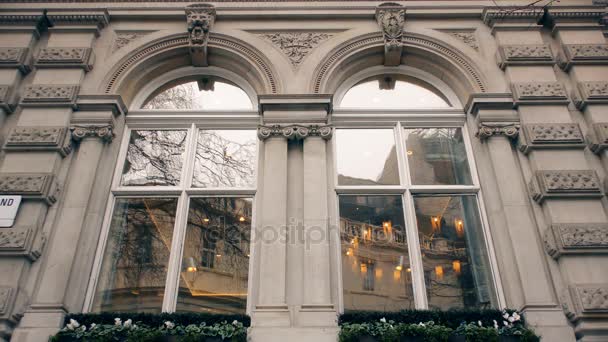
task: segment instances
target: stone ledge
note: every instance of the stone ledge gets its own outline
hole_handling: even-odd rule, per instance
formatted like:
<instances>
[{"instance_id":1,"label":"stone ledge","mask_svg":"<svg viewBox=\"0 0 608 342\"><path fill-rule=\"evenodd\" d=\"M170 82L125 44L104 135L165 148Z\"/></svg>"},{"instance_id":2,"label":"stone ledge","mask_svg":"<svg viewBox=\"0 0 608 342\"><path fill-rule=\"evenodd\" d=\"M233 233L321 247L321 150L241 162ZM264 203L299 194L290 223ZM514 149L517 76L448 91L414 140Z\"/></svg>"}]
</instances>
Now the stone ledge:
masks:
<instances>
[{"instance_id":1,"label":"stone ledge","mask_svg":"<svg viewBox=\"0 0 608 342\"><path fill-rule=\"evenodd\" d=\"M518 65L551 65L555 64L555 59L549 44L527 44L525 45L503 45L499 46L497 54L498 64L503 71L507 66Z\"/></svg>"},{"instance_id":2,"label":"stone ledge","mask_svg":"<svg viewBox=\"0 0 608 342\"><path fill-rule=\"evenodd\" d=\"M608 254L608 224L604 223L560 223L552 225L545 231L544 238L545 247L548 254L555 259L559 259L562 255L571 254Z\"/></svg>"},{"instance_id":3,"label":"stone ledge","mask_svg":"<svg viewBox=\"0 0 608 342\"><path fill-rule=\"evenodd\" d=\"M39 173L35 174L27 173L2 173L0 176L0 195L21 195L24 199L41 200L45 202L49 205L53 204L56 200L55 196L58 189L55 183L55 178L53 174L47 173Z\"/></svg>"},{"instance_id":4,"label":"stone ledge","mask_svg":"<svg viewBox=\"0 0 608 342\"><path fill-rule=\"evenodd\" d=\"M566 89L562 83L558 82L524 82L520 83L513 83L512 86L513 93L516 105L541 105L568 104L569 100L566 91Z\"/></svg>"},{"instance_id":5,"label":"stone ledge","mask_svg":"<svg viewBox=\"0 0 608 342\"><path fill-rule=\"evenodd\" d=\"M10 151L54 151L59 153L65 157L71 152L72 146L67 127L50 127L39 126L35 127L18 127L11 129L3 150Z\"/></svg>"},{"instance_id":6,"label":"stone ledge","mask_svg":"<svg viewBox=\"0 0 608 342\"><path fill-rule=\"evenodd\" d=\"M558 64L564 71L568 71L573 65L608 65L608 44L562 44L563 53L558 58Z\"/></svg>"},{"instance_id":7,"label":"stone ledge","mask_svg":"<svg viewBox=\"0 0 608 342\"><path fill-rule=\"evenodd\" d=\"M520 134L519 148L525 155L536 149L554 149L575 148L584 149L586 145L583 136L583 134L578 124L574 123L551 123L541 124L525 124L522 128L522 134Z\"/></svg>"},{"instance_id":8,"label":"stone ledge","mask_svg":"<svg viewBox=\"0 0 608 342\"><path fill-rule=\"evenodd\" d=\"M31 63L29 53L29 49L22 47L0 47L0 68L16 68L20 70L23 74L28 74L31 70Z\"/></svg>"},{"instance_id":9,"label":"stone ledge","mask_svg":"<svg viewBox=\"0 0 608 342\"><path fill-rule=\"evenodd\" d=\"M562 198L601 198L603 195L599 179L595 171L591 170L541 170L535 172L534 176L529 183L529 189L532 197L538 204L542 203L545 199Z\"/></svg>"},{"instance_id":10,"label":"stone ledge","mask_svg":"<svg viewBox=\"0 0 608 342\"><path fill-rule=\"evenodd\" d=\"M81 68L88 72L93 68L94 57L91 48L83 47L56 47L54 48L46 48L41 50L34 65L39 68Z\"/></svg>"}]
</instances>

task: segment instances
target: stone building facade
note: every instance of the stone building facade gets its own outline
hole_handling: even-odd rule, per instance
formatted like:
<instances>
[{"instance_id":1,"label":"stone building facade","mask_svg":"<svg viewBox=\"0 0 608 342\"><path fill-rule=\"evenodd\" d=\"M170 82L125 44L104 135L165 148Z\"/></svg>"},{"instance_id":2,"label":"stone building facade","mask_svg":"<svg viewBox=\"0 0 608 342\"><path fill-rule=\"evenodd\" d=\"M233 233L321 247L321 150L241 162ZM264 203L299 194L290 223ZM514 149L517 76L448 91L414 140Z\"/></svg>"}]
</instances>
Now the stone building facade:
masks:
<instances>
[{"instance_id":1,"label":"stone building facade","mask_svg":"<svg viewBox=\"0 0 608 342\"><path fill-rule=\"evenodd\" d=\"M602 0L522 1L293 1L221 0L212 2L89 0L1 0L0 11L0 196L22 196L15 223L0 229L0 341L43 341L58 330L67 312L126 311L177 311L242 312L252 316L251 341L336 341L336 315L346 309L398 310L403 308L506 307L523 310L529 323L547 341L607 341L608 335L608 204L605 187L608 162L608 81L607 2Z\"/></svg>"}]
</instances>

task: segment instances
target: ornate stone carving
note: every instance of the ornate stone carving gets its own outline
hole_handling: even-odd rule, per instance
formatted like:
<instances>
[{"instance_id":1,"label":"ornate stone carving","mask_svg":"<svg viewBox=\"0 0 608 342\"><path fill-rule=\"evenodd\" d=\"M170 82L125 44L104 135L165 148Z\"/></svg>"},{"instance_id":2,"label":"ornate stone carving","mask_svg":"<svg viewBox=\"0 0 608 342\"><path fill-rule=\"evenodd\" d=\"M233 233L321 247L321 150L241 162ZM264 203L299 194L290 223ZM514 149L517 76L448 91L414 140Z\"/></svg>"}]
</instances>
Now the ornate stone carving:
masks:
<instances>
[{"instance_id":1,"label":"ornate stone carving","mask_svg":"<svg viewBox=\"0 0 608 342\"><path fill-rule=\"evenodd\" d=\"M31 71L31 67L28 62L29 48L5 47L0 47L0 68L18 68L23 74L27 73Z\"/></svg>"},{"instance_id":2,"label":"ornate stone carving","mask_svg":"<svg viewBox=\"0 0 608 342\"><path fill-rule=\"evenodd\" d=\"M560 82L526 82L524 83L513 83L512 85L514 97L517 104L568 104L568 98L565 87Z\"/></svg>"},{"instance_id":3,"label":"ornate stone carving","mask_svg":"<svg viewBox=\"0 0 608 342\"><path fill-rule=\"evenodd\" d=\"M479 139L483 141L493 136L502 135L506 136L507 138L514 139L519 135L520 126L519 123L507 122L508 123L500 122L484 122L479 124L479 129L476 135Z\"/></svg>"},{"instance_id":4,"label":"ornate stone carving","mask_svg":"<svg viewBox=\"0 0 608 342\"><path fill-rule=\"evenodd\" d=\"M539 203L542 203L545 199L569 197L589 197L598 198L603 195L600 186L600 182L594 170L543 170L535 172L535 176L529 183L532 198Z\"/></svg>"},{"instance_id":5,"label":"ornate stone carving","mask_svg":"<svg viewBox=\"0 0 608 342\"><path fill-rule=\"evenodd\" d=\"M12 288L8 287L0 287L0 315L4 315L4 314L8 313L13 290Z\"/></svg>"},{"instance_id":6,"label":"ornate stone carving","mask_svg":"<svg viewBox=\"0 0 608 342\"><path fill-rule=\"evenodd\" d=\"M48 14L48 18L55 27L60 26L78 26L80 30L92 32L97 36L99 36L100 31L109 24L109 15L107 10L92 10L88 11L84 10L80 10L75 14L65 14L65 12L60 14Z\"/></svg>"},{"instance_id":7,"label":"ornate stone carving","mask_svg":"<svg viewBox=\"0 0 608 342\"><path fill-rule=\"evenodd\" d=\"M50 67L69 68L71 67L82 68L86 71L90 71L93 66L92 49L84 47L59 47L55 48L46 48L41 50L35 64L38 67Z\"/></svg>"},{"instance_id":8,"label":"ornate stone carving","mask_svg":"<svg viewBox=\"0 0 608 342\"><path fill-rule=\"evenodd\" d=\"M578 285L570 287L577 311L580 314L597 313L608 313L608 284L586 284L584 285Z\"/></svg>"},{"instance_id":9,"label":"ornate stone carving","mask_svg":"<svg viewBox=\"0 0 608 342\"><path fill-rule=\"evenodd\" d=\"M96 137L101 139L105 142L111 142L114 136L113 129L113 125L76 125L71 127L72 137L73 141L79 142L88 137Z\"/></svg>"},{"instance_id":10,"label":"ornate stone carving","mask_svg":"<svg viewBox=\"0 0 608 342\"><path fill-rule=\"evenodd\" d=\"M282 137L288 139L299 140L304 139L310 136L318 136L326 140L331 139L333 132L332 126L328 125L278 125L264 126L262 125L258 127L258 136L260 140L265 140L271 137Z\"/></svg>"},{"instance_id":11,"label":"ornate stone carving","mask_svg":"<svg viewBox=\"0 0 608 342\"><path fill-rule=\"evenodd\" d=\"M269 33L259 35L263 38L271 42L283 52L289 59L292 65L297 68L308 54L316 47L333 36L333 34L318 32L286 32L282 33Z\"/></svg>"},{"instance_id":12,"label":"ornate stone carving","mask_svg":"<svg viewBox=\"0 0 608 342\"><path fill-rule=\"evenodd\" d=\"M563 44L563 57L560 56L559 66L566 71L570 69L572 65L582 64L603 65L608 65L608 44Z\"/></svg>"},{"instance_id":13,"label":"ornate stone carving","mask_svg":"<svg viewBox=\"0 0 608 342\"><path fill-rule=\"evenodd\" d=\"M5 110L8 113L12 113L15 107L10 98L11 88L7 85L0 85L0 108Z\"/></svg>"},{"instance_id":14,"label":"ornate stone carving","mask_svg":"<svg viewBox=\"0 0 608 342\"><path fill-rule=\"evenodd\" d=\"M589 104L608 104L608 81L588 81L586 82L578 82L577 86L578 90L578 95L575 91L575 103L578 108L582 110Z\"/></svg>"},{"instance_id":15,"label":"ornate stone carving","mask_svg":"<svg viewBox=\"0 0 608 342\"><path fill-rule=\"evenodd\" d=\"M403 48L403 41L406 9L402 6L392 3L386 3L376 7L376 19L382 31L384 40L385 50L385 66L396 66L401 64L401 56Z\"/></svg>"},{"instance_id":16,"label":"ornate stone carving","mask_svg":"<svg viewBox=\"0 0 608 342\"><path fill-rule=\"evenodd\" d=\"M608 254L608 224L598 223L562 223L560 224L553 224L545 233L545 244L548 252L553 258L557 259L564 254L576 254L595 253Z\"/></svg>"},{"instance_id":17,"label":"ornate stone carving","mask_svg":"<svg viewBox=\"0 0 608 342\"><path fill-rule=\"evenodd\" d=\"M0 231L0 251L7 250L24 250L30 230L24 229L9 229Z\"/></svg>"},{"instance_id":18,"label":"ornate stone carving","mask_svg":"<svg viewBox=\"0 0 608 342\"><path fill-rule=\"evenodd\" d=\"M478 42L476 38L474 30L465 30L461 31L453 30L446 30L444 31L443 31L461 41L467 45L475 50L478 50L479 48Z\"/></svg>"},{"instance_id":19,"label":"ornate stone carving","mask_svg":"<svg viewBox=\"0 0 608 342\"><path fill-rule=\"evenodd\" d=\"M112 50L112 54L118 50L134 41L139 39L155 31L123 31L121 32L116 32L116 36L113 45Z\"/></svg>"},{"instance_id":20,"label":"ornate stone carving","mask_svg":"<svg viewBox=\"0 0 608 342\"><path fill-rule=\"evenodd\" d=\"M64 127L17 127L10 130L5 146L5 150L16 150L20 151L37 150L42 150L57 151L63 156L65 156L71 152L71 145L67 136L67 129Z\"/></svg>"},{"instance_id":21,"label":"ornate stone carving","mask_svg":"<svg viewBox=\"0 0 608 342\"><path fill-rule=\"evenodd\" d=\"M499 67L504 70L508 65L550 65L554 64L554 57L551 49L548 44L529 44L525 45L503 45L499 47L498 52Z\"/></svg>"},{"instance_id":22,"label":"ornate stone carving","mask_svg":"<svg viewBox=\"0 0 608 342\"><path fill-rule=\"evenodd\" d=\"M189 49L193 65L196 66L208 66L207 55L207 47L209 39L209 32L215 20L216 12L214 6L207 4L195 4L186 7L187 27L189 35Z\"/></svg>"},{"instance_id":23,"label":"ornate stone carving","mask_svg":"<svg viewBox=\"0 0 608 342\"><path fill-rule=\"evenodd\" d=\"M21 106L74 106L77 95L80 87L76 85L33 85L25 88L21 102Z\"/></svg>"},{"instance_id":24,"label":"ornate stone carving","mask_svg":"<svg viewBox=\"0 0 608 342\"><path fill-rule=\"evenodd\" d=\"M599 154L608 147L608 123L594 123L592 126L592 133L588 135L589 146L591 151L597 154Z\"/></svg>"},{"instance_id":25,"label":"ornate stone carving","mask_svg":"<svg viewBox=\"0 0 608 342\"><path fill-rule=\"evenodd\" d=\"M549 123L547 124L530 124L524 125L519 147L521 151L527 154L533 149L554 148L584 148L585 146L583 135L579 125L575 123Z\"/></svg>"},{"instance_id":26,"label":"ornate stone carving","mask_svg":"<svg viewBox=\"0 0 608 342\"><path fill-rule=\"evenodd\" d=\"M54 183L54 176L51 174L45 174L5 173L0 175L0 194L7 195L20 195L27 199L44 200L50 205L56 201L55 192L57 190Z\"/></svg>"}]
</instances>

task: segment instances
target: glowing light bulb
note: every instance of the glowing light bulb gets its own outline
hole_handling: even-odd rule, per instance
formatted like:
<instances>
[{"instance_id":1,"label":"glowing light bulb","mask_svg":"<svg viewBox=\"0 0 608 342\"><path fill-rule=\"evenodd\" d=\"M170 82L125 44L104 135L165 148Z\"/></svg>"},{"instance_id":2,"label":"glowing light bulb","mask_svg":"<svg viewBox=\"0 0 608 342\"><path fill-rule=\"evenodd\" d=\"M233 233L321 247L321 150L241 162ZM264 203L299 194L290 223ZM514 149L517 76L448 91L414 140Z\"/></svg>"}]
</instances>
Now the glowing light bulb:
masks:
<instances>
[{"instance_id":1,"label":"glowing light bulb","mask_svg":"<svg viewBox=\"0 0 608 342\"><path fill-rule=\"evenodd\" d=\"M244 222L245 220L245 218L241 216L239 219L240 222Z\"/></svg>"}]
</instances>

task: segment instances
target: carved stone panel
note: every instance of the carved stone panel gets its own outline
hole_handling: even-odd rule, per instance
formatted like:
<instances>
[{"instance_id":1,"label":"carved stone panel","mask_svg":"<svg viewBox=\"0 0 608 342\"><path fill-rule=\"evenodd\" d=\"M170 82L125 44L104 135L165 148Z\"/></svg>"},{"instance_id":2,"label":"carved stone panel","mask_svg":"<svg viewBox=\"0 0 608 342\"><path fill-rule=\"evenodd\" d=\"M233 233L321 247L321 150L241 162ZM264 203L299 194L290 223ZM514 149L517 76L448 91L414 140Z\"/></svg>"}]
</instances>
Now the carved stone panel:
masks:
<instances>
[{"instance_id":1,"label":"carved stone panel","mask_svg":"<svg viewBox=\"0 0 608 342\"><path fill-rule=\"evenodd\" d=\"M600 254L608 254L608 224L602 223L562 223L560 224L553 224L545 233L545 244L547 251L553 258L558 259L561 255L568 254L583 254L587 253Z\"/></svg>"},{"instance_id":2,"label":"carved stone panel","mask_svg":"<svg viewBox=\"0 0 608 342\"><path fill-rule=\"evenodd\" d=\"M71 152L71 144L68 138L67 128L63 127L17 127L10 130L5 146L5 150L20 151L43 150L59 152L62 156L65 156Z\"/></svg>"},{"instance_id":3,"label":"carved stone panel","mask_svg":"<svg viewBox=\"0 0 608 342\"><path fill-rule=\"evenodd\" d=\"M556 148L584 148L585 144L582 132L578 124L574 123L550 123L546 124L527 124L523 126L523 133L520 140L520 150L527 155L533 149Z\"/></svg>"},{"instance_id":4,"label":"carved stone panel","mask_svg":"<svg viewBox=\"0 0 608 342\"><path fill-rule=\"evenodd\" d=\"M9 312L9 309L12 296L13 289L9 287L0 287L0 315L3 315Z\"/></svg>"},{"instance_id":5,"label":"carved stone panel","mask_svg":"<svg viewBox=\"0 0 608 342\"><path fill-rule=\"evenodd\" d=\"M569 100L564 85L558 82L526 82L522 83L513 83L512 88L515 100L517 104L536 104L540 105L551 104L567 104Z\"/></svg>"},{"instance_id":6,"label":"carved stone panel","mask_svg":"<svg viewBox=\"0 0 608 342\"><path fill-rule=\"evenodd\" d=\"M565 70L569 70L574 65L580 64L585 65L608 65L608 44L563 44L563 57L560 57L559 66Z\"/></svg>"},{"instance_id":7,"label":"carved stone panel","mask_svg":"<svg viewBox=\"0 0 608 342\"><path fill-rule=\"evenodd\" d=\"M0 251L9 250L24 250L30 230L20 229L9 229L0 231Z\"/></svg>"},{"instance_id":8,"label":"carved stone panel","mask_svg":"<svg viewBox=\"0 0 608 342\"><path fill-rule=\"evenodd\" d=\"M187 6L185 10L187 19L187 28L189 35L189 51L191 56L192 62L194 66L208 66L207 55L207 48L210 30L214 23L216 14L216 10L212 5L206 4L192 4L194 5Z\"/></svg>"},{"instance_id":9,"label":"carved stone panel","mask_svg":"<svg viewBox=\"0 0 608 342\"><path fill-rule=\"evenodd\" d=\"M529 184L532 197L536 202L541 203L546 199L554 198L577 197L577 198L586 197L598 198L603 196L598 175L592 170L544 170L535 172L535 177L531 180Z\"/></svg>"},{"instance_id":10,"label":"carved stone panel","mask_svg":"<svg viewBox=\"0 0 608 342\"><path fill-rule=\"evenodd\" d=\"M258 126L258 136L260 140L265 140L272 137L280 137L288 139L299 140L304 139L310 136L317 136L327 140L331 139L333 132L332 125L274 125L270 126Z\"/></svg>"},{"instance_id":11,"label":"carved stone panel","mask_svg":"<svg viewBox=\"0 0 608 342\"><path fill-rule=\"evenodd\" d=\"M39 233L37 238L34 238L34 231L30 228L26 228L18 227L16 228L12 228L0 230L0 256L24 256L33 261L37 260L40 256L45 242L44 234Z\"/></svg>"},{"instance_id":12,"label":"carved stone panel","mask_svg":"<svg viewBox=\"0 0 608 342\"><path fill-rule=\"evenodd\" d=\"M474 30L438 30L445 33L446 33L459 40L470 47L475 50L479 50L479 45Z\"/></svg>"},{"instance_id":13,"label":"carved stone panel","mask_svg":"<svg viewBox=\"0 0 608 342\"><path fill-rule=\"evenodd\" d=\"M595 153L598 154L608 147L608 123L594 123L592 126L592 131L587 137L589 144L590 150Z\"/></svg>"},{"instance_id":14,"label":"carved stone panel","mask_svg":"<svg viewBox=\"0 0 608 342\"><path fill-rule=\"evenodd\" d=\"M0 174L0 194L5 195L21 195L26 199L44 200L49 204L55 203L56 199L55 195L56 187L54 180L54 176L51 174L35 174L13 173Z\"/></svg>"},{"instance_id":15,"label":"carved stone panel","mask_svg":"<svg viewBox=\"0 0 608 342\"><path fill-rule=\"evenodd\" d=\"M588 82L578 82L577 86L578 90L576 97L575 103L579 109L583 109L589 104L608 104L608 81L590 81Z\"/></svg>"},{"instance_id":16,"label":"carved stone panel","mask_svg":"<svg viewBox=\"0 0 608 342\"><path fill-rule=\"evenodd\" d=\"M402 6L391 3L386 3L376 7L376 20L383 34L385 51L385 66L396 66L401 64L401 56L403 49L403 41L406 9Z\"/></svg>"},{"instance_id":17,"label":"carved stone panel","mask_svg":"<svg viewBox=\"0 0 608 342\"><path fill-rule=\"evenodd\" d=\"M269 41L288 57L293 67L297 68L308 54L316 47L333 36L333 34L318 32L282 32L280 33L268 33L259 35L263 38Z\"/></svg>"},{"instance_id":18,"label":"carved stone panel","mask_svg":"<svg viewBox=\"0 0 608 342\"><path fill-rule=\"evenodd\" d=\"M500 122L484 122L479 124L479 129L476 135L479 139L483 141L493 136L503 135L511 139L515 139L519 135L520 125L519 123L507 122L508 123Z\"/></svg>"},{"instance_id":19,"label":"carved stone panel","mask_svg":"<svg viewBox=\"0 0 608 342\"><path fill-rule=\"evenodd\" d=\"M5 47L0 47L0 68L18 68L23 74L28 73L31 69L30 63L28 59L29 55L29 48Z\"/></svg>"},{"instance_id":20,"label":"carved stone panel","mask_svg":"<svg viewBox=\"0 0 608 342\"><path fill-rule=\"evenodd\" d=\"M118 50L134 41L135 41L155 31L122 31L120 32L116 32L116 36L113 45L112 49L112 53L114 53Z\"/></svg>"},{"instance_id":21,"label":"carved stone panel","mask_svg":"<svg viewBox=\"0 0 608 342\"><path fill-rule=\"evenodd\" d=\"M549 44L528 44L524 45L503 45L498 48L498 62L500 68L504 70L508 65L551 65L555 63L553 54Z\"/></svg>"},{"instance_id":22,"label":"carved stone panel","mask_svg":"<svg viewBox=\"0 0 608 342\"><path fill-rule=\"evenodd\" d=\"M570 289L575 305L577 309L577 314L595 314L600 313L604 314L608 313L608 284L581 284L579 285L571 286Z\"/></svg>"},{"instance_id":23,"label":"carved stone panel","mask_svg":"<svg viewBox=\"0 0 608 342\"><path fill-rule=\"evenodd\" d=\"M92 49L84 47L57 47L53 48L46 48L41 50L36 61L35 65L40 68L41 67L78 68L82 68L86 71L90 71L93 66Z\"/></svg>"},{"instance_id":24,"label":"carved stone panel","mask_svg":"<svg viewBox=\"0 0 608 342\"><path fill-rule=\"evenodd\" d=\"M74 107L76 99L79 89L79 85L33 85L25 88L21 102L21 106L70 106Z\"/></svg>"}]
</instances>

